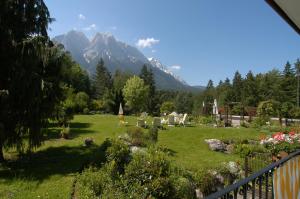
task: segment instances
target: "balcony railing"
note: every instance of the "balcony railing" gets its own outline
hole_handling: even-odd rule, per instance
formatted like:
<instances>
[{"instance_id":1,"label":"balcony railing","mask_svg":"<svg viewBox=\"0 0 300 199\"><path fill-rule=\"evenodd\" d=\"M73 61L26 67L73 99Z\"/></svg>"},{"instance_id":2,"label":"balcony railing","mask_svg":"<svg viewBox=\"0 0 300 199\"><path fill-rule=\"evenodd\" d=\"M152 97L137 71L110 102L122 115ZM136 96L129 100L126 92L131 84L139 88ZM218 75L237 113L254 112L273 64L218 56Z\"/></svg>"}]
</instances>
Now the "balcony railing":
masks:
<instances>
[{"instance_id":1,"label":"balcony railing","mask_svg":"<svg viewBox=\"0 0 300 199\"><path fill-rule=\"evenodd\" d=\"M278 192L283 190L274 190L273 180L274 171L278 168L285 165L288 161L298 157L300 157L300 150L295 152L278 161L273 163L248 177L245 178L232 185L228 186L224 189L210 195L205 198L208 199L215 199L219 198L226 199L236 199L241 198L245 199L250 198L254 199L259 198L259 199L264 198L268 199L269 198L274 198L274 191L278 194ZM287 169L292 168L299 170L299 166L300 158L293 167L291 166L287 167ZM294 173L289 171L288 175L294 174L300 175L299 173ZM295 190L291 190L291 192L298 192L299 194L299 190ZM298 180L299 176L296 176L296 180ZM293 176L287 176L292 178L294 180ZM292 180L291 180L288 183L294 182ZM289 196L284 198L290 198ZM298 189L300 187L295 187ZM287 193L292 194L294 193ZM298 168L293 168L296 167ZM275 188L278 189L280 188Z\"/></svg>"}]
</instances>

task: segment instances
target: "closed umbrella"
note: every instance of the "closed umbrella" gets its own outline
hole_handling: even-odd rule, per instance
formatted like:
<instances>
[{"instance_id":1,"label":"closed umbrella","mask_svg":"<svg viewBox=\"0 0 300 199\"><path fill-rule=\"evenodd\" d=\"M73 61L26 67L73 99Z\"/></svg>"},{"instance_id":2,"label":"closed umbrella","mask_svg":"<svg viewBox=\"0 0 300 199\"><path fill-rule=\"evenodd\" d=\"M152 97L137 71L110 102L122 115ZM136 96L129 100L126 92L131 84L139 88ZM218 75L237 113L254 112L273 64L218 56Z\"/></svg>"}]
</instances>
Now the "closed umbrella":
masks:
<instances>
[{"instance_id":1,"label":"closed umbrella","mask_svg":"<svg viewBox=\"0 0 300 199\"><path fill-rule=\"evenodd\" d=\"M218 112L218 108L217 101L218 100L214 99L213 109L213 113L214 115L218 115L219 113Z\"/></svg>"},{"instance_id":2,"label":"closed umbrella","mask_svg":"<svg viewBox=\"0 0 300 199\"><path fill-rule=\"evenodd\" d=\"M121 102L119 108L119 113L117 114L122 115L124 114Z\"/></svg>"}]
</instances>

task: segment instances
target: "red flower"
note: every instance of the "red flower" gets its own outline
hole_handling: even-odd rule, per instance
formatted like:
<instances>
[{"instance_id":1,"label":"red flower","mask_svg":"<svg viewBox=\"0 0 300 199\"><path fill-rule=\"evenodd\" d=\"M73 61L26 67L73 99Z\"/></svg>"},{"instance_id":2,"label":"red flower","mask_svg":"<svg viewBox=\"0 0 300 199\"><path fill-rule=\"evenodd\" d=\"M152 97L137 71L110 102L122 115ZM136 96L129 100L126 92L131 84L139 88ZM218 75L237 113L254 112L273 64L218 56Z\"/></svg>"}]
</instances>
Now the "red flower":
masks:
<instances>
[{"instance_id":1,"label":"red flower","mask_svg":"<svg viewBox=\"0 0 300 199\"><path fill-rule=\"evenodd\" d=\"M289 136L294 136L296 133L294 131L290 131L292 132L289 132Z\"/></svg>"}]
</instances>

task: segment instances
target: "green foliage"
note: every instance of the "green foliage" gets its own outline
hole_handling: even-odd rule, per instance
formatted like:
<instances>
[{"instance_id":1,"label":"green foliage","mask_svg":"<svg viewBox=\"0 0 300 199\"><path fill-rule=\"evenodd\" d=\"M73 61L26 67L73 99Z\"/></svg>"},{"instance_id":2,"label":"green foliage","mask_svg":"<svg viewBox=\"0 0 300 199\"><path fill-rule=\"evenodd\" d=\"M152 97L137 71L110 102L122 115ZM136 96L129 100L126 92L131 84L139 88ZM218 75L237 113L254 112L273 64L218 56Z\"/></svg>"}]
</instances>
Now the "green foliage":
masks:
<instances>
[{"instance_id":1,"label":"green foliage","mask_svg":"<svg viewBox=\"0 0 300 199\"><path fill-rule=\"evenodd\" d=\"M84 109L88 107L89 100L89 96L84 92L81 92L77 93L74 99L75 100L76 108L77 112L83 112Z\"/></svg>"},{"instance_id":2,"label":"green foliage","mask_svg":"<svg viewBox=\"0 0 300 199\"><path fill-rule=\"evenodd\" d=\"M277 144L267 144L266 147L269 151L271 151L272 154L276 155L280 152L283 151L287 153L291 153L296 151L296 150L300 149L300 143L298 142L293 142L293 143L282 141L284 142L281 142Z\"/></svg>"},{"instance_id":3,"label":"green foliage","mask_svg":"<svg viewBox=\"0 0 300 199\"><path fill-rule=\"evenodd\" d=\"M90 111L89 108L87 108L87 107L83 109L83 114L87 115L87 113L88 115Z\"/></svg>"},{"instance_id":4,"label":"green foliage","mask_svg":"<svg viewBox=\"0 0 300 199\"><path fill-rule=\"evenodd\" d=\"M113 162L114 163L116 167L118 172L123 172L124 168L124 165L128 163L129 161L129 157L130 151L128 146L119 140L112 140L111 142L111 146L108 147L106 151L106 157L109 162Z\"/></svg>"},{"instance_id":5,"label":"green foliage","mask_svg":"<svg viewBox=\"0 0 300 199\"><path fill-rule=\"evenodd\" d=\"M245 108L243 104L239 103L237 105L233 106L232 111L231 109L231 114L236 115L244 115L245 113Z\"/></svg>"},{"instance_id":6,"label":"green foliage","mask_svg":"<svg viewBox=\"0 0 300 199\"><path fill-rule=\"evenodd\" d=\"M67 139L70 137L70 127L69 126L67 127L63 127L60 133L62 138Z\"/></svg>"},{"instance_id":7,"label":"green foliage","mask_svg":"<svg viewBox=\"0 0 300 199\"><path fill-rule=\"evenodd\" d=\"M140 78L144 80L145 85L148 86L149 89L148 90L147 103L145 111L153 115L153 114L157 114L158 111L157 106L156 91L154 77L153 71L150 67L149 70L145 64L142 68L140 76Z\"/></svg>"},{"instance_id":8,"label":"green foliage","mask_svg":"<svg viewBox=\"0 0 300 199\"><path fill-rule=\"evenodd\" d=\"M127 81L123 89L124 99L125 97L126 105L130 107L134 112L138 112L143 110L144 108L145 110L147 100L149 87L145 85L143 80L140 78L136 76L134 76L128 80Z\"/></svg>"},{"instance_id":9,"label":"green foliage","mask_svg":"<svg viewBox=\"0 0 300 199\"><path fill-rule=\"evenodd\" d=\"M257 144L251 144L239 143L241 144L236 144L234 149L236 154L238 154L243 158L247 156L252 155L255 153L263 153L267 152L266 148L264 146Z\"/></svg>"},{"instance_id":10,"label":"green foliage","mask_svg":"<svg viewBox=\"0 0 300 199\"><path fill-rule=\"evenodd\" d=\"M142 128L138 127L131 127L127 129L127 134L129 135L130 139L130 143L135 146L145 146L146 144L145 134L144 133Z\"/></svg>"},{"instance_id":11,"label":"green foliage","mask_svg":"<svg viewBox=\"0 0 300 199\"><path fill-rule=\"evenodd\" d=\"M193 97L191 93L179 92L175 99L175 108L177 112L182 113L191 113L193 109Z\"/></svg>"},{"instance_id":12,"label":"green foliage","mask_svg":"<svg viewBox=\"0 0 300 199\"><path fill-rule=\"evenodd\" d=\"M158 139L158 128L156 127L152 127L150 128L149 128L147 133L146 136L147 137L149 138L147 140L152 143L156 143Z\"/></svg>"},{"instance_id":13,"label":"green foliage","mask_svg":"<svg viewBox=\"0 0 300 199\"><path fill-rule=\"evenodd\" d=\"M155 198L167 198L172 196L174 192L174 189L172 185L171 179L169 179L170 171L170 161L167 160L167 158L163 152L154 149L149 151L149 153L143 154L138 154L140 153L134 155L132 160L127 166L125 170L125 176L129 183L139 184L146 188L147 194L152 196Z\"/></svg>"},{"instance_id":14,"label":"green foliage","mask_svg":"<svg viewBox=\"0 0 300 199\"><path fill-rule=\"evenodd\" d=\"M251 122L250 127L255 128L259 128L265 125L266 125L266 124L269 120L268 118L262 117L258 117L256 118Z\"/></svg>"},{"instance_id":15,"label":"green foliage","mask_svg":"<svg viewBox=\"0 0 300 199\"><path fill-rule=\"evenodd\" d=\"M215 119L211 116L200 116L198 119L199 123L205 125L213 124L215 121Z\"/></svg>"},{"instance_id":16,"label":"green foliage","mask_svg":"<svg viewBox=\"0 0 300 199\"><path fill-rule=\"evenodd\" d=\"M91 101L90 105L90 109L95 111L99 111L104 110L104 104L103 100L95 100L95 99Z\"/></svg>"},{"instance_id":17,"label":"green foliage","mask_svg":"<svg viewBox=\"0 0 300 199\"><path fill-rule=\"evenodd\" d=\"M270 117L273 116L277 116L279 111L279 105L277 101L271 100L267 100L269 101L264 101L260 102L260 103L257 109L257 114L262 120L266 120L269 121Z\"/></svg>"},{"instance_id":18,"label":"green foliage","mask_svg":"<svg viewBox=\"0 0 300 199\"><path fill-rule=\"evenodd\" d=\"M112 88L112 82L111 75L107 68L106 68L103 60L102 57L96 66L96 72L93 78L93 84L95 91L95 96L97 99L101 99L105 92L110 89Z\"/></svg>"},{"instance_id":19,"label":"green foliage","mask_svg":"<svg viewBox=\"0 0 300 199\"><path fill-rule=\"evenodd\" d=\"M124 87L128 79L130 79L133 75L127 72L123 72L117 69L114 74L113 79L113 86L115 90L122 90Z\"/></svg>"},{"instance_id":20,"label":"green foliage","mask_svg":"<svg viewBox=\"0 0 300 199\"><path fill-rule=\"evenodd\" d=\"M196 187L198 187L205 196L209 195L210 194L216 190L214 188L217 183L217 180L213 174L207 169L201 169L203 170L198 170L194 175L193 177L195 181Z\"/></svg>"},{"instance_id":21,"label":"green foliage","mask_svg":"<svg viewBox=\"0 0 300 199\"><path fill-rule=\"evenodd\" d=\"M166 101L165 103L164 101L160 108L160 112L163 113L169 114L175 110L175 106L173 102L169 101Z\"/></svg>"},{"instance_id":22,"label":"green foliage","mask_svg":"<svg viewBox=\"0 0 300 199\"><path fill-rule=\"evenodd\" d=\"M119 148L120 144L112 143L110 147L107 150L107 154L114 150L113 154L118 154L115 156L108 156L109 162L105 163L100 169L92 168L85 169L77 178L76 193L76 197L80 199L83 198L125 198L173 198L177 199L186 198L194 198L194 193L192 181L179 173L175 173L171 164L164 152L161 151L157 148L152 148L148 149L148 152L142 153L134 153L132 159L128 159L129 154L125 153L121 153L122 160L126 159L131 161L125 165L125 169L122 173L116 172L117 161L120 157L118 151L124 147Z\"/></svg>"}]
</instances>

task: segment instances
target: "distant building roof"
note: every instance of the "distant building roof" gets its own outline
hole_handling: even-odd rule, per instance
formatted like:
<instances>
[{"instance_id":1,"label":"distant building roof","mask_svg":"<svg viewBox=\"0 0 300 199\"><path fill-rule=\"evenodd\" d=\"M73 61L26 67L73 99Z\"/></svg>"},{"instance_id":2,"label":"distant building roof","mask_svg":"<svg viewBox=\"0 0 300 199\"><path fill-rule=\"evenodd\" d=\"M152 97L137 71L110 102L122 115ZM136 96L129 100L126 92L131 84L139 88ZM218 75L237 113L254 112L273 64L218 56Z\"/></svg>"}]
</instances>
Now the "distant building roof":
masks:
<instances>
[{"instance_id":1,"label":"distant building roof","mask_svg":"<svg viewBox=\"0 0 300 199\"><path fill-rule=\"evenodd\" d=\"M266 2L283 18L299 35L300 33L300 1L298 0L266 0Z\"/></svg>"}]
</instances>

